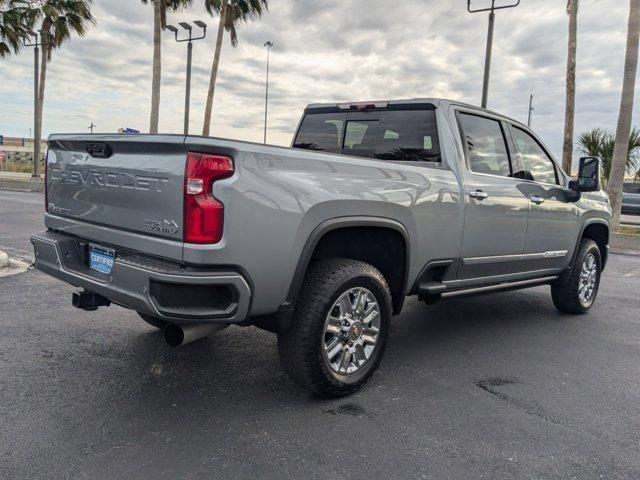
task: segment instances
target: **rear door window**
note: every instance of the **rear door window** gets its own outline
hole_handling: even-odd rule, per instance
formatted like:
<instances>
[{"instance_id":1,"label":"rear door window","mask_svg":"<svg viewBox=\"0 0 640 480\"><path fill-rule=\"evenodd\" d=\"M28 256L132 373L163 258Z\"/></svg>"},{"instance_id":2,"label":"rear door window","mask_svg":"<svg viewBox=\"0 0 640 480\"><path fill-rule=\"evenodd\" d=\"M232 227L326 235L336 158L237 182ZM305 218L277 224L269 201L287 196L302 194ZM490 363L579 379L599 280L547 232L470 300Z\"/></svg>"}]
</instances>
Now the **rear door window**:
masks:
<instances>
[{"instance_id":1,"label":"rear door window","mask_svg":"<svg viewBox=\"0 0 640 480\"><path fill-rule=\"evenodd\" d=\"M338 143L340 147L337 152L347 155L393 161L416 161L441 162L435 110L395 110L356 112L345 113L343 117L338 114L306 114L293 147L329 151L334 145L335 135L340 136ZM328 122L336 131L326 125Z\"/></svg>"},{"instance_id":2,"label":"rear door window","mask_svg":"<svg viewBox=\"0 0 640 480\"><path fill-rule=\"evenodd\" d=\"M468 165L471 172L507 177L511 176L512 172L504 134L500 122L492 119L471 114L460 113L459 117L462 128L464 141L468 154Z\"/></svg>"}]
</instances>

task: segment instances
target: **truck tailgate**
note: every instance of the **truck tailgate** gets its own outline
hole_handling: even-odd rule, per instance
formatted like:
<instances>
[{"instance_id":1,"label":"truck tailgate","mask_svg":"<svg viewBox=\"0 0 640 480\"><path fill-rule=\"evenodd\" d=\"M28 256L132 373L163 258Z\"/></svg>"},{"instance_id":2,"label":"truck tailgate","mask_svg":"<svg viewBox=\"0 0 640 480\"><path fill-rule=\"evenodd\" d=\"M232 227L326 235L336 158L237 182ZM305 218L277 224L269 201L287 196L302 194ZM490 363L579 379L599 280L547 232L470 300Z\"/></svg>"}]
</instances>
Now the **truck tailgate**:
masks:
<instances>
[{"instance_id":1,"label":"truck tailgate","mask_svg":"<svg viewBox=\"0 0 640 480\"><path fill-rule=\"evenodd\" d=\"M120 230L179 241L183 240L183 204L186 155L183 136L175 135L57 135L50 137L47 158L47 209L49 214Z\"/></svg>"}]
</instances>

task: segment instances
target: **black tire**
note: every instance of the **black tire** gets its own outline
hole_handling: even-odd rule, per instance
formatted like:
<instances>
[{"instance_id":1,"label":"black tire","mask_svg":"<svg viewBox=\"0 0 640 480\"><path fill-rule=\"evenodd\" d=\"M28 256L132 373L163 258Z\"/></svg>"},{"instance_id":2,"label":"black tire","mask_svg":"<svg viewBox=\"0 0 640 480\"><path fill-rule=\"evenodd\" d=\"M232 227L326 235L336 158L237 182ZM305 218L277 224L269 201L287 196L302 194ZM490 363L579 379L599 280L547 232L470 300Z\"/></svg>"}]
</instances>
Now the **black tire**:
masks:
<instances>
[{"instance_id":1,"label":"black tire","mask_svg":"<svg viewBox=\"0 0 640 480\"><path fill-rule=\"evenodd\" d=\"M561 313L580 314L584 314L590 309L596 298L600 282L602 267L601 253L597 244L591 239L583 238L580 242L573 266L567 282L555 284L551 286L552 299L555 306ZM581 273L585 260L591 255L595 260L595 284L592 292L585 301L580 295Z\"/></svg>"},{"instance_id":2,"label":"black tire","mask_svg":"<svg viewBox=\"0 0 640 480\"><path fill-rule=\"evenodd\" d=\"M165 321L156 317L139 312L137 312L140 317L147 323L152 326L162 331L170 322Z\"/></svg>"},{"instance_id":3,"label":"black tire","mask_svg":"<svg viewBox=\"0 0 640 480\"><path fill-rule=\"evenodd\" d=\"M382 274L372 266L364 262L339 258L332 258L319 261L311 265L306 273L296 305L292 326L286 332L278 334L278 347L280 359L284 369L295 382L323 397L339 397L353 393L359 389L367 382L378 367L383 356L390 330L392 313L392 304L390 291ZM372 295L364 296L375 301L379 310L378 331L375 344L364 362L351 373L338 373L330 365L324 346L328 334L325 330L325 323L339 298L354 289L362 289ZM364 303L359 313L363 319L365 307ZM360 329L359 337L364 338L365 329Z\"/></svg>"}]
</instances>

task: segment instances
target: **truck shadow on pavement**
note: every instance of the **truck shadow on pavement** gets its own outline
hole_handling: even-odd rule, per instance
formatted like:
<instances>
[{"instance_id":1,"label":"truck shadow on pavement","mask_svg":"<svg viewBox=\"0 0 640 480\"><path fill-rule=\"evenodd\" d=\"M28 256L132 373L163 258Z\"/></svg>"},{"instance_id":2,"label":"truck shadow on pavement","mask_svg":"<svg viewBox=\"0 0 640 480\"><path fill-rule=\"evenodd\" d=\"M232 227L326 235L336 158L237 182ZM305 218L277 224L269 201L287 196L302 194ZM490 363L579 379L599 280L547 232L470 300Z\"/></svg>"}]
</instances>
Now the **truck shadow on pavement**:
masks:
<instances>
[{"instance_id":1,"label":"truck shadow on pavement","mask_svg":"<svg viewBox=\"0 0 640 480\"><path fill-rule=\"evenodd\" d=\"M128 365L135 373L134 383L142 402L160 400L168 406L192 397L195 392L199 398L208 398L215 402L223 398L236 404L281 402L287 400L293 403L326 402L309 394L289 380L280 367L277 351L275 335L253 328L231 327L212 336L176 350L165 345L158 331L148 330L125 341L120 347L127 351ZM547 330L549 322L563 318L555 311L547 292L531 291L525 293L519 292L461 300L429 306L411 300L403 314L394 319L392 333L382 367L363 392L378 385L392 387L397 378L393 371L411 368L427 370L443 358L446 364L473 361L468 355L468 351L487 350L497 352L507 350L521 343L524 336L535 335L535 330Z\"/></svg>"}]
</instances>

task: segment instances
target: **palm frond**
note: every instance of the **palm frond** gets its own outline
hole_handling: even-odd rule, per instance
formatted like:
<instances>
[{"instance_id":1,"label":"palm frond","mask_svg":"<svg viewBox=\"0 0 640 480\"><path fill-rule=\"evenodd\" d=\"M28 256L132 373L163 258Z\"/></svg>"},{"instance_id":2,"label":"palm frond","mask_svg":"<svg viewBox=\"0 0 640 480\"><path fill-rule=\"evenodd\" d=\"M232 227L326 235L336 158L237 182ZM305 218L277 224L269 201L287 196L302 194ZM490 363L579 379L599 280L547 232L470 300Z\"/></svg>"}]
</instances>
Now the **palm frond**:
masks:
<instances>
[{"instance_id":1,"label":"palm frond","mask_svg":"<svg viewBox=\"0 0 640 480\"><path fill-rule=\"evenodd\" d=\"M610 174L615 144L615 136L610 132L601 128L597 128L581 134L578 139L578 143L581 151L584 155L593 156L599 156L602 160L602 166L603 170L602 174L604 179L608 179ZM635 172L638 168L640 160L640 129L634 127L630 135L626 167L627 174Z\"/></svg>"},{"instance_id":2,"label":"palm frond","mask_svg":"<svg viewBox=\"0 0 640 480\"><path fill-rule=\"evenodd\" d=\"M268 0L228 0L226 4L229 9L225 21L225 31L229 32L232 46L236 48L238 41L237 28L239 24L257 20L268 10ZM208 13L212 15L220 15L225 4L225 0L205 0L205 8Z\"/></svg>"},{"instance_id":3,"label":"palm frond","mask_svg":"<svg viewBox=\"0 0 640 480\"><path fill-rule=\"evenodd\" d=\"M141 0L142 3L146 5L150 3L154 3L156 1L160 1L161 27L164 30L167 24L167 12L169 11L176 12L184 9L192 5L193 0Z\"/></svg>"},{"instance_id":4,"label":"palm frond","mask_svg":"<svg viewBox=\"0 0 640 480\"><path fill-rule=\"evenodd\" d=\"M84 36L87 31L87 27L96 23L90 9L91 0L47 0L39 9L39 17L42 18L42 32L49 38L45 38L47 54L49 59L53 50L61 47L74 33L80 36Z\"/></svg>"},{"instance_id":5,"label":"palm frond","mask_svg":"<svg viewBox=\"0 0 640 480\"><path fill-rule=\"evenodd\" d=\"M640 131L637 127L633 127L630 135L629 142L627 164L626 166L627 174L632 174L630 173L636 172L636 177L640 171L637 170L639 166L640 148Z\"/></svg>"},{"instance_id":6,"label":"palm frond","mask_svg":"<svg viewBox=\"0 0 640 480\"><path fill-rule=\"evenodd\" d=\"M205 0L205 9L209 14L213 16L218 15L221 13L222 8L224 4L224 0Z\"/></svg>"},{"instance_id":7,"label":"palm frond","mask_svg":"<svg viewBox=\"0 0 640 480\"><path fill-rule=\"evenodd\" d=\"M0 3L0 57L5 57L12 53L17 53L23 45L23 40L28 31L32 29L36 19L34 15L33 10L28 2L20 0L2 0Z\"/></svg>"},{"instance_id":8,"label":"palm frond","mask_svg":"<svg viewBox=\"0 0 640 480\"><path fill-rule=\"evenodd\" d=\"M603 146L606 141L607 137L611 135L610 132L600 128L597 128L581 134L577 140L582 152L586 155L595 156L600 156Z\"/></svg>"}]
</instances>

